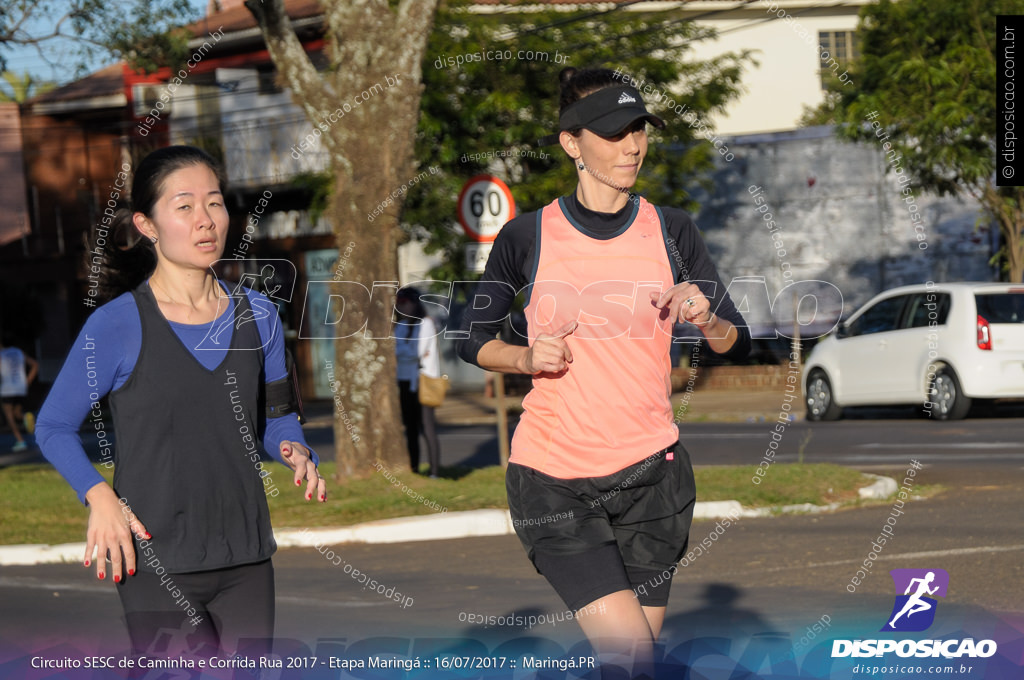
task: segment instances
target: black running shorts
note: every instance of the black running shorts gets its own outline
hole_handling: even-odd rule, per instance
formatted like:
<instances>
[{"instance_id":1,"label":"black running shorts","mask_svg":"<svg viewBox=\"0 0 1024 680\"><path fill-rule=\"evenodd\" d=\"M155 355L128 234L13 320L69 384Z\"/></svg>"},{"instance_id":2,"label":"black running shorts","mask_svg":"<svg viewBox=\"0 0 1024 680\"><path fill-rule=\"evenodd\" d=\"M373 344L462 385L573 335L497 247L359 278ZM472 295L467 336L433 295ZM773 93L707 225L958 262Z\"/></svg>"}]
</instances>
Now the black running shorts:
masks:
<instances>
[{"instance_id":1,"label":"black running shorts","mask_svg":"<svg viewBox=\"0 0 1024 680\"><path fill-rule=\"evenodd\" d=\"M689 453L678 443L618 472L603 477L564 479L552 477L525 466L509 463L506 478L508 501L515 530L538 572L546 577L569 608L575 611L600 598L621 590L633 590L642 606L666 606L671 580L659 576L678 562L686 550L695 500L695 486Z\"/></svg>"}]
</instances>

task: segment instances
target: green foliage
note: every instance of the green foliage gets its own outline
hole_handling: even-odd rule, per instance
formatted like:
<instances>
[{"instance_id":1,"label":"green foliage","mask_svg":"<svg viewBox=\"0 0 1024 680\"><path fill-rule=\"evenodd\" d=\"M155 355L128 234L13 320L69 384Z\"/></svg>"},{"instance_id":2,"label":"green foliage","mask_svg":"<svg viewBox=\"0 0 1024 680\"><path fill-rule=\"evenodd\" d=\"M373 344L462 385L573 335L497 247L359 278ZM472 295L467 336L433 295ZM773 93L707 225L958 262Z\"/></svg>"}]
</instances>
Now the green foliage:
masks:
<instances>
[{"instance_id":1,"label":"green foliage","mask_svg":"<svg viewBox=\"0 0 1024 680\"><path fill-rule=\"evenodd\" d=\"M224 165L224 151L221 138L217 135L205 134L200 134L187 137L184 141L184 143L204 150L222 166Z\"/></svg>"},{"instance_id":2,"label":"green foliage","mask_svg":"<svg viewBox=\"0 0 1024 680\"><path fill-rule=\"evenodd\" d=\"M836 124L836 109L839 103L840 96L837 91L842 84L837 82L835 88L825 91L823 102L816 107L803 106L803 114L798 122L798 126L805 127L824 125L832 125Z\"/></svg>"},{"instance_id":3,"label":"green foliage","mask_svg":"<svg viewBox=\"0 0 1024 680\"><path fill-rule=\"evenodd\" d=\"M104 0L15 0L0 5L0 69L4 66L2 48L16 45L35 46L43 58L53 63L53 56L48 48L54 41L71 40L78 46L80 59L84 62L113 54L148 72L163 66L176 66L186 60L189 35L181 26L197 18L188 0L131 0L127 2L108 2Z\"/></svg>"},{"instance_id":4,"label":"green foliage","mask_svg":"<svg viewBox=\"0 0 1024 680\"><path fill-rule=\"evenodd\" d=\"M3 71L0 75L4 81L0 83L0 102L8 102L23 103L35 96L53 90L56 86L53 82L39 80L26 72L19 76L13 72Z\"/></svg>"},{"instance_id":5,"label":"green foliage","mask_svg":"<svg viewBox=\"0 0 1024 680\"><path fill-rule=\"evenodd\" d=\"M762 467L763 476L757 476L758 466L714 466L696 467L695 472L699 501L737 499L745 508L768 508L809 503L813 505L823 505L831 503L850 504L860 503L858 489L873 482L858 470L829 463L810 464L798 463L781 464L775 463L766 469ZM936 487L923 488L917 487L914 496L930 494L938 491ZM754 478L760 479L761 483L751 483Z\"/></svg>"},{"instance_id":6,"label":"green foliage","mask_svg":"<svg viewBox=\"0 0 1024 680\"><path fill-rule=\"evenodd\" d=\"M861 14L861 57L850 70L853 86L839 86L838 121L845 124L842 129L849 138L872 139L875 133L865 125L865 117L877 110L878 120L901 147L905 164L912 169L919 186L944 194L958 194L965 185L986 183L994 170L993 138L995 131L995 48L996 14L1024 12L1024 0L971 1L952 0L885 0L865 7Z\"/></svg>"},{"instance_id":7,"label":"green foliage","mask_svg":"<svg viewBox=\"0 0 1024 680\"><path fill-rule=\"evenodd\" d=\"M575 172L558 145L539 147L536 140L558 131L558 74L563 67L605 66L647 81L665 95L645 94L648 107L666 120L668 129L652 132L650 148L637 189L653 202L694 209L688 190L712 164L715 151L710 143L697 137L684 116L720 111L737 95L742 67L751 60L749 53L729 54L704 62L692 61L692 42L709 36L671 12L550 12L470 14L461 2L441 8L423 65L424 91L415 152L421 168L436 166L441 170L415 186L408 194L401 220L412 236L425 240L427 253L443 252L445 263L430 273L437 280L469 280L476 276L465 272L462 249L468 239L455 227L458 192L467 178L490 171L505 180L513 191L519 213L539 209L558 196L568 194L576 184ZM457 63L467 55L499 50L510 57ZM669 98L677 103L677 111L666 110ZM471 154L491 154L481 159L469 159Z\"/></svg>"},{"instance_id":8,"label":"green foliage","mask_svg":"<svg viewBox=\"0 0 1024 680\"><path fill-rule=\"evenodd\" d=\"M318 172L303 171L293 176L290 181L291 186L304 190L310 196L309 203L309 213L310 219L314 224L322 217L329 206L335 184L333 173L328 171Z\"/></svg>"},{"instance_id":9,"label":"green foliage","mask_svg":"<svg viewBox=\"0 0 1024 680\"><path fill-rule=\"evenodd\" d=\"M805 117L805 122L820 123L835 119L840 134L849 140L878 140L866 117L877 111L876 120L885 130L911 176L911 186L941 195L971 194L1001 224L1005 248L1020 254L1022 215L1020 209L1021 192L1015 188L994 188L996 112L996 17L1001 14L1024 14L1024 0L882 0L861 9L859 33L860 57L849 69L852 84L831 83L831 94L821 108ZM1018 262L1014 280L1019 280L1020 257L1012 254L1011 261Z\"/></svg>"},{"instance_id":10,"label":"green foliage","mask_svg":"<svg viewBox=\"0 0 1024 680\"><path fill-rule=\"evenodd\" d=\"M188 43L192 35L182 28L174 28L161 33L150 34L148 30L149 23L141 19L138 23L122 25L107 38L105 48L122 58L137 69L151 73L165 66L175 70L184 65L188 57Z\"/></svg>"}]
</instances>

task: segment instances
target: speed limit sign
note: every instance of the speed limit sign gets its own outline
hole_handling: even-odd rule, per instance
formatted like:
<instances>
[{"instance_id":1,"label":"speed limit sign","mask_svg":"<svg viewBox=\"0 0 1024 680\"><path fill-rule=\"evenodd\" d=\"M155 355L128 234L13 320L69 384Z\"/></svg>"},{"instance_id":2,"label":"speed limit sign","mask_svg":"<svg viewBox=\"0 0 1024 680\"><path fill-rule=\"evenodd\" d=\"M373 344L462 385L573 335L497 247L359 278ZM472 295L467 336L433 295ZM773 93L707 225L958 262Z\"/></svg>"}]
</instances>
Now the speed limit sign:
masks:
<instances>
[{"instance_id":1,"label":"speed limit sign","mask_svg":"<svg viewBox=\"0 0 1024 680\"><path fill-rule=\"evenodd\" d=\"M466 182L458 198L458 219L470 238L479 242L490 242L494 240L503 225L515 216L515 206L512 194L508 186L499 178L489 175L477 175Z\"/></svg>"}]
</instances>

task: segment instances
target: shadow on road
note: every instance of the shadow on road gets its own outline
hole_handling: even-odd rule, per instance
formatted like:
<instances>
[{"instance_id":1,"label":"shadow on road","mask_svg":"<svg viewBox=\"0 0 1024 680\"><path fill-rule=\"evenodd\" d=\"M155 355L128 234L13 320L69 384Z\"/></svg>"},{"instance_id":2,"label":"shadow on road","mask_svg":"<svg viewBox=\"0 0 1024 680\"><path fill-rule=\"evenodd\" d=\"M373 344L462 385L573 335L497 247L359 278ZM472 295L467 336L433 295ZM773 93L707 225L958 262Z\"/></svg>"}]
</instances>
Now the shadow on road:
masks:
<instances>
[{"instance_id":1,"label":"shadow on road","mask_svg":"<svg viewBox=\"0 0 1024 680\"><path fill-rule=\"evenodd\" d=\"M743 596L743 590L727 583L711 583L706 585L702 597L704 602L702 606L670 616L665 620L663 637L674 639L691 639L701 637L726 637L734 639L744 638L768 632L772 626L754 610L742 608L739 603Z\"/></svg>"},{"instance_id":2,"label":"shadow on road","mask_svg":"<svg viewBox=\"0 0 1024 680\"><path fill-rule=\"evenodd\" d=\"M934 419L919 406L900 406L882 407L874 406L852 407L843 407L842 420L925 420ZM1004 401L976 400L972 406L968 415L968 419L1007 419L1024 417L1024 401Z\"/></svg>"}]
</instances>

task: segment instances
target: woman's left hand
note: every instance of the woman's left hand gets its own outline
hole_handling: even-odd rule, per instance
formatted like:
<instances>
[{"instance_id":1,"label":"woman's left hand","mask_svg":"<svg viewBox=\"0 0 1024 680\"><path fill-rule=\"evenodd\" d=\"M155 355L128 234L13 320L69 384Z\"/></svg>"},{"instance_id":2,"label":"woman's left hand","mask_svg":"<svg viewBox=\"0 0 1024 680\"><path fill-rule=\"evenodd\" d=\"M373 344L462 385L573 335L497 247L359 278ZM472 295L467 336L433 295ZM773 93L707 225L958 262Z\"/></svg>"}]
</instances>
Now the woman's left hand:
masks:
<instances>
[{"instance_id":1,"label":"woman's left hand","mask_svg":"<svg viewBox=\"0 0 1024 680\"><path fill-rule=\"evenodd\" d=\"M699 326L703 326L710 322L713 316L710 307L710 302L697 285L689 282L683 282L672 287L660 294L652 292L650 296L655 305L660 308L669 307L669 318L678 323L689 322Z\"/></svg>"},{"instance_id":2,"label":"woman's left hand","mask_svg":"<svg viewBox=\"0 0 1024 680\"><path fill-rule=\"evenodd\" d=\"M306 500L311 500L315 494L319 502L326 502L326 487L324 478L320 476L318 470L311 457L309 449L301 443L292 441L281 441L280 450L283 459L294 471L294 481L296 486L301 486L304 478L307 482L306 487Z\"/></svg>"}]
</instances>

